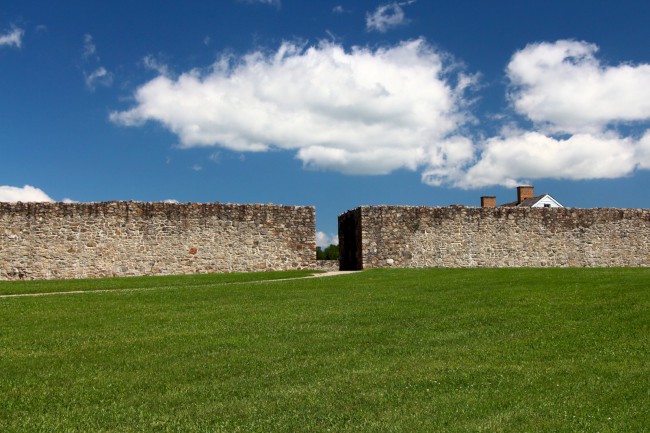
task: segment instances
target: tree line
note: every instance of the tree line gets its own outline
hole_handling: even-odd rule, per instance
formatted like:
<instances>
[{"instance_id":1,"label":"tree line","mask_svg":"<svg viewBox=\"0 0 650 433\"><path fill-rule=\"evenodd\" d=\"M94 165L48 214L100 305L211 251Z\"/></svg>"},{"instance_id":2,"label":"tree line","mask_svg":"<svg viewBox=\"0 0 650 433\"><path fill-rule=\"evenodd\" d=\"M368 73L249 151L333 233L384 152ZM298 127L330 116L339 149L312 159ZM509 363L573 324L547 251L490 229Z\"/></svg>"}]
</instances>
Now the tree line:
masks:
<instances>
[{"instance_id":1,"label":"tree line","mask_svg":"<svg viewBox=\"0 0 650 433\"><path fill-rule=\"evenodd\" d=\"M317 256L317 260L339 260L339 249L338 245L331 244L323 250L319 245L316 250Z\"/></svg>"}]
</instances>

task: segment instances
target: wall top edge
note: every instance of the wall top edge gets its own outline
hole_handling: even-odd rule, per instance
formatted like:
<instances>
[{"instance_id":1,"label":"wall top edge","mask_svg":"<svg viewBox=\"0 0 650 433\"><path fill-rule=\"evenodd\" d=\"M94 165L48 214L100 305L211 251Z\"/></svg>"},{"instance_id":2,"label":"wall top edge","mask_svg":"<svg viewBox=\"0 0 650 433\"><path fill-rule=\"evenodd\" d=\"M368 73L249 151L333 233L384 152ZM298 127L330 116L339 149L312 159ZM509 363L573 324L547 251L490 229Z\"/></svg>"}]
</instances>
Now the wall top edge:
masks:
<instances>
[{"instance_id":1,"label":"wall top edge","mask_svg":"<svg viewBox=\"0 0 650 433\"><path fill-rule=\"evenodd\" d=\"M259 203L232 203L210 202L205 203L193 202L176 203L162 202L121 201L120 201L104 201L100 202L87 202L75 203L53 202L0 202L0 208L61 208L72 209L108 207L123 207L127 206L136 208L141 207L151 207L164 209L179 208L210 208L214 207L235 208L267 208L290 209L315 209L315 206L287 205L269 203L265 204Z\"/></svg>"},{"instance_id":2,"label":"wall top edge","mask_svg":"<svg viewBox=\"0 0 650 433\"><path fill-rule=\"evenodd\" d=\"M536 207L538 208L526 207L503 206L491 207L469 206L460 205L438 206L421 206L399 205L364 205L352 209L342 213L341 215L354 211L363 210L378 210L382 209L393 210L425 210L429 209L434 210L471 210L473 211L478 210L486 212L506 211L521 212L545 212L590 211L623 211L646 212L650 212L650 208L625 208L605 207L583 208L574 207L550 208Z\"/></svg>"}]
</instances>

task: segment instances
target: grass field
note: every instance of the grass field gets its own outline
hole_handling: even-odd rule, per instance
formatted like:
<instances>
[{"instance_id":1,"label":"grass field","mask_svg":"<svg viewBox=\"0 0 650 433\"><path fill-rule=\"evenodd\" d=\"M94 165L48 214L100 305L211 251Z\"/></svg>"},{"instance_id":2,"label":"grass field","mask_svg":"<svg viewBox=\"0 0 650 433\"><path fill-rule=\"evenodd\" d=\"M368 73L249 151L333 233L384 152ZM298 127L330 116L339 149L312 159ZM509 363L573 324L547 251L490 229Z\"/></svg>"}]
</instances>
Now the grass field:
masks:
<instances>
[{"instance_id":1,"label":"grass field","mask_svg":"<svg viewBox=\"0 0 650 433\"><path fill-rule=\"evenodd\" d=\"M650 269L433 269L429 270L379 270L319 279L253 282L265 278L286 278L280 274L250 274L246 277L200 276L67 282L1 283L0 293L76 290L144 288L148 290L114 290L102 292L0 299L0 432L309 432L650 432Z\"/></svg>"},{"instance_id":2,"label":"grass field","mask_svg":"<svg viewBox=\"0 0 650 433\"><path fill-rule=\"evenodd\" d=\"M0 295L17 294L42 293L128 289L152 289L181 287L186 288L193 288L203 286L212 286L219 284L239 283L304 277L315 273L314 271L303 270L297 271L246 273L214 274L202 274L182 276L123 277L115 278L82 279L72 280L8 281L0 281Z\"/></svg>"}]
</instances>

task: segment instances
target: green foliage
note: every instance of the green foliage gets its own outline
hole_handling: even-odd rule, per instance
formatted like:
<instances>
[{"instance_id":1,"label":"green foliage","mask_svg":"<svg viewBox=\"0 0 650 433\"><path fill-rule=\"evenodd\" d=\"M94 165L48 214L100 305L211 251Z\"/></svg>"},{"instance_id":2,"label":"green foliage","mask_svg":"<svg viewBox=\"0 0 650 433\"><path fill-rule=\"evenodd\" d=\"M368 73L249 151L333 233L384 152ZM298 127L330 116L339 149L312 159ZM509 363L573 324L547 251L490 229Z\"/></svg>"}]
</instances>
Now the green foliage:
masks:
<instances>
[{"instance_id":1,"label":"green foliage","mask_svg":"<svg viewBox=\"0 0 650 433\"><path fill-rule=\"evenodd\" d=\"M339 246L331 244L331 245L327 247L323 251L321 247L317 247L317 260L339 260Z\"/></svg>"},{"instance_id":2,"label":"green foliage","mask_svg":"<svg viewBox=\"0 0 650 433\"><path fill-rule=\"evenodd\" d=\"M120 290L107 292L0 299L0 432L40 432L94 431L109 432L283 432L306 431L365 432L645 432L650 424L650 362L650 269L448 269L392 270L367 271L344 276L299 280L183 285L183 277L175 277L174 287L150 285L148 290Z\"/></svg>"}]
</instances>

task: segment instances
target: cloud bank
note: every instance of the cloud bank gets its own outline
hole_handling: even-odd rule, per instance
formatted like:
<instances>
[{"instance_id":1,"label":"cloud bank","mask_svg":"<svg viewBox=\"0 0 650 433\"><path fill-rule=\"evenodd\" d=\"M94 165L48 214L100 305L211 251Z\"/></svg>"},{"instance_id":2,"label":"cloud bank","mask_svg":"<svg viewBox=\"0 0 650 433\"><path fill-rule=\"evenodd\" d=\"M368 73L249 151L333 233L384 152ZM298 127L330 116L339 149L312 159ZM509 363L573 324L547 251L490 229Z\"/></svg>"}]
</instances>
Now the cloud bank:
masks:
<instances>
[{"instance_id":1,"label":"cloud bank","mask_svg":"<svg viewBox=\"0 0 650 433\"><path fill-rule=\"evenodd\" d=\"M617 178L650 167L650 64L604 65L596 58L598 47L582 41L562 41L532 44L513 54L505 70L510 108L518 116L519 124L507 125L499 135L485 138L471 110L477 76L468 74L453 64L450 56L437 50L420 38L381 48L354 47L348 50L330 41L307 47L286 42L275 52L256 51L242 57L222 56L208 71L192 70L173 78L167 71L141 86L134 95L134 107L109 115L114 123L134 127L149 121L158 122L178 136L181 147L217 146L240 152L262 152L274 149L292 150L306 168L330 170L357 175L380 175L400 169L419 170L424 184L469 188L514 184L543 178L574 179Z\"/></svg>"},{"instance_id":2,"label":"cloud bank","mask_svg":"<svg viewBox=\"0 0 650 433\"><path fill-rule=\"evenodd\" d=\"M24 187L4 186L0 186L0 202L53 202L54 200L41 190L38 188L33 187L29 185L25 185Z\"/></svg>"}]
</instances>

